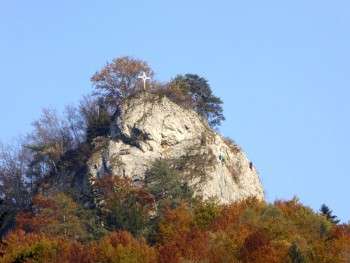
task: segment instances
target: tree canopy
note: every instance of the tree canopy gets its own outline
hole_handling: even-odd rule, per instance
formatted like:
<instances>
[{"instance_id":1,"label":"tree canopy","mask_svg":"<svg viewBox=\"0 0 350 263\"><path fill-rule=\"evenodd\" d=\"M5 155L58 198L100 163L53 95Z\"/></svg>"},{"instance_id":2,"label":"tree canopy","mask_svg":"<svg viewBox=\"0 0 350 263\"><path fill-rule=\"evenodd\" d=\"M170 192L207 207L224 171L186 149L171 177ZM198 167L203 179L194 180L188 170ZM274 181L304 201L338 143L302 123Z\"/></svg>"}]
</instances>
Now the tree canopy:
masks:
<instances>
[{"instance_id":1,"label":"tree canopy","mask_svg":"<svg viewBox=\"0 0 350 263\"><path fill-rule=\"evenodd\" d=\"M171 91L179 93L184 97L184 101L185 101L201 116L206 120L207 120L209 125L213 127L219 126L225 119L223 112L223 103L221 99L213 94L211 87L206 79L195 74L177 75L169 84Z\"/></svg>"},{"instance_id":2,"label":"tree canopy","mask_svg":"<svg viewBox=\"0 0 350 263\"><path fill-rule=\"evenodd\" d=\"M113 60L92 76L91 80L96 92L108 107L112 108L114 112L118 110L118 105L127 97L142 89L142 84L139 77L143 71L149 76L153 77L154 73L150 66L145 61L129 57L121 57ZM155 82L152 84L157 88L151 90L165 94L179 104L184 105L193 109L208 122L210 126L215 127L219 126L225 119L223 113L223 103L221 99L213 94L211 87L206 79L195 74L186 74L177 76L166 85Z\"/></svg>"},{"instance_id":3,"label":"tree canopy","mask_svg":"<svg viewBox=\"0 0 350 263\"><path fill-rule=\"evenodd\" d=\"M92 76L91 80L97 92L103 95L107 102L111 104L118 104L123 99L137 91L141 89L141 83L139 78L138 80L139 75L144 72L149 76L153 76L153 71L148 64L144 61L126 56L114 59L100 70Z\"/></svg>"},{"instance_id":4,"label":"tree canopy","mask_svg":"<svg viewBox=\"0 0 350 263\"><path fill-rule=\"evenodd\" d=\"M338 224L340 221L337 217L337 216L333 214L333 212L327 205L323 204L322 205L320 209L321 214L325 216L330 222L334 224Z\"/></svg>"},{"instance_id":5,"label":"tree canopy","mask_svg":"<svg viewBox=\"0 0 350 263\"><path fill-rule=\"evenodd\" d=\"M104 151L110 132L110 126L121 102L142 88L138 76L143 71L152 76L153 72L145 61L122 56L109 63L91 78L97 94L85 97L78 106L68 106L62 116L51 110L44 110L40 119L33 123L33 131L15 146L0 145L0 258L0 262L72 262L76 263L111 262L157 262L161 263L202 262L216 263L227 262L258 263L262 262L275 263L283 262L290 263L312 262L323 263L337 263L350 262L350 225L341 223L329 207L323 205L318 213L301 204L298 199L268 203L252 198L229 204L219 204L214 200L202 200L200 195L194 196L194 185L188 182L193 178L201 179L202 169L209 159L201 153L197 156L183 156L177 160L157 160L145 174L144 180L138 181L114 175L107 168L102 178L90 178L86 165L96 149ZM161 96L165 95L180 105L194 110L213 127L217 127L224 119L221 99L215 96L207 80L195 74L179 75L166 84L153 83L157 88L151 91ZM87 189L78 194L61 178L69 178L69 184L84 185ZM183 174L183 158L194 167L189 173ZM51 183L51 188L44 188Z\"/></svg>"}]
</instances>

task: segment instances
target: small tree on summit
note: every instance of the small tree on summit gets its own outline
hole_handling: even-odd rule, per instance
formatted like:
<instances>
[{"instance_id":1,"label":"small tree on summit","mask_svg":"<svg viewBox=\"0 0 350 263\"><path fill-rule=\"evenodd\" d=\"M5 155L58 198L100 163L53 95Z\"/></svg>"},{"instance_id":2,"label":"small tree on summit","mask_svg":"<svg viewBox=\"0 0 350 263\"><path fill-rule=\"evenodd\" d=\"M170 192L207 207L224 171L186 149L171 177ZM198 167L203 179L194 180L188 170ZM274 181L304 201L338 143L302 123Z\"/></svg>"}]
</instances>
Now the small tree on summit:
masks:
<instances>
[{"instance_id":1,"label":"small tree on summit","mask_svg":"<svg viewBox=\"0 0 350 263\"><path fill-rule=\"evenodd\" d=\"M185 75L178 75L169 85L170 89L177 93L180 93L185 99L196 112L208 121L208 123L211 127L215 127L220 125L225 119L222 106L223 103L221 99L213 94L211 89L206 79L195 74L187 74Z\"/></svg>"},{"instance_id":2,"label":"small tree on summit","mask_svg":"<svg viewBox=\"0 0 350 263\"><path fill-rule=\"evenodd\" d=\"M148 76L152 77L154 73L148 64L144 61L128 57L120 57L115 59L93 75L91 80L97 93L108 106L107 111L112 111L114 114L118 112L118 106L122 100L133 94L137 91L142 89L142 83L138 77L144 72ZM222 105L223 103L221 99L213 94L207 80L195 74L186 74L184 75L179 75L169 83L167 90L162 87L157 91L164 92L165 90L167 96L174 98L177 103L191 107L208 122L211 127L215 127L220 125L224 118Z\"/></svg>"},{"instance_id":3,"label":"small tree on summit","mask_svg":"<svg viewBox=\"0 0 350 263\"><path fill-rule=\"evenodd\" d=\"M141 73L144 72L149 76L153 76L153 72L149 65L144 61L136 59L129 57L122 57L115 59L110 63L109 63L98 72L97 72L92 76L91 80L94 86L98 93L104 97L105 101L113 105L119 105L120 100L128 96L142 87L141 84L142 84L138 78Z\"/></svg>"}]
</instances>

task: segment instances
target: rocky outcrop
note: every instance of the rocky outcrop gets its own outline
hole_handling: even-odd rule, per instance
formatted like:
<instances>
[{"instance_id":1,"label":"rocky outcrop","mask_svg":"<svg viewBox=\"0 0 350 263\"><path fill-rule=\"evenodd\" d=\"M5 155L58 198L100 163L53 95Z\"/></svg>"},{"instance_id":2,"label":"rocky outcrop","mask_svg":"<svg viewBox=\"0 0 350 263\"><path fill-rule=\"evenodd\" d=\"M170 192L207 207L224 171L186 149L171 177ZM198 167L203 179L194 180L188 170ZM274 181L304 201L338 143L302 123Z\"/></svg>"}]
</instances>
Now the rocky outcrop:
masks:
<instances>
[{"instance_id":1,"label":"rocky outcrop","mask_svg":"<svg viewBox=\"0 0 350 263\"><path fill-rule=\"evenodd\" d=\"M101 176L107 172L117 176L123 176L130 177L136 182L143 180L145 172L156 159L165 159L174 161L180 172L184 173L195 188L197 195L201 195L205 198L215 197L223 204L253 196L259 199L264 199L264 192L257 171L240 148L233 142L222 137L207 125L196 112L182 107L171 101L165 96L144 93L126 100L122 106L120 117L113 123L111 139L96 142L96 150L91 157L88 163L88 168L91 179Z\"/></svg>"}]
</instances>

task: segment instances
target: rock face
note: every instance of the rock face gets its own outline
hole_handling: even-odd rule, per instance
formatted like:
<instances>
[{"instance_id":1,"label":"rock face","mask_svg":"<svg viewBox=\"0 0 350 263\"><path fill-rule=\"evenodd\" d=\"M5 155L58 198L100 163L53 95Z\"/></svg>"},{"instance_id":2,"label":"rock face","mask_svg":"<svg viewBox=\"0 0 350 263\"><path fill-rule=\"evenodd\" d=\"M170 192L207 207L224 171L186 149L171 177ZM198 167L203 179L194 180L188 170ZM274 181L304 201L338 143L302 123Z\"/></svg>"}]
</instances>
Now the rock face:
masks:
<instances>
[{"instance_id":1,"label":"rock face","mask_svg":"<svg viewBox=\"0 0 350 263\"><path fill-rule=\"evenodd\" d=\"M101 177L107 171L116 176L124 176L132 178L136 182L142 182L145 172L155 160L160 159L172 160L195 188L197 195L201 195L205 198L215 197L223 204L253 196L259 199L264 199L264 192L256 169L238 146L231 141L223 138L209 127L196 112L182 107L171 101L165 96L144 93L126 100L122 106L120 117L113 123L111 139L104 142L94 153L88 163L88 169L91 178Z\"/></svg>"}]
</instances>

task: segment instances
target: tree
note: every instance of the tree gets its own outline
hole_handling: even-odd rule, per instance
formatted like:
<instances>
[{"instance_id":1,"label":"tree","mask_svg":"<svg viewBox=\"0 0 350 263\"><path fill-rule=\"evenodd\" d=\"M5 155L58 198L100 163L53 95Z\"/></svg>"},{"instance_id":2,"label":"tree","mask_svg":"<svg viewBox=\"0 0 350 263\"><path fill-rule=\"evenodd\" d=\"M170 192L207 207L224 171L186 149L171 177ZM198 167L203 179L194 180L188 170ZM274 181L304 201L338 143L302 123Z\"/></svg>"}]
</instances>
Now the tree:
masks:
<instances>
[{"instance_id":1,"label":"tree","mask_svg":"<svg viewBox=\"0 0 350 263\"><path fill-rule=\"evenodd\" d=\"M90 97L84 97L80 104L80 113L84 121L85 135L87 143L91 143L93 139L99 136L108 136L110 133L110 128L113 114L109 108L107 104L102 97L98 98Z\"/></svg>"},{"instance_id":2,"label":"tree","mask_svg":"<svg viewBox=\"0 0 350 263\"><path fill-rule=\"evenodd\" d=\"M337 224L341 221L340 220L336 218L338 217L335 215L333 215L333 211L329 209L329 207L327 205L323 204L320 209L321 214L327 218L327 220L328 220L333 224Z\"/></svg>"},{"instance_id":3,"label":"tree","mask_svg":"<svg viewBox=\"0 0 350 263\"><path fill-rule=\"evenodd\" d=\"M27 235L22 231L16 231L9 234L1 243L0 247L2 254L0 258L0 261L5 263L22 262L68 262L66 261L62 261L62 259L57 257L57 251L59 247L59 243L58 240L54 240L38 235Z\"/></svg>"},{"instance_id":4,"label":"tree","mask_svg":"<svg viewBox=\"0 0 350 263\"><path fill-rule=\"evenodd\" d=\"M16 220L18 229L23 230L29 233L44 234L49 235L54 237L57 236L63 237L67 239L73 239L82 241L87 240L94 239L96 234L97 238L104 231L97 224L95 215L89 213L88 209L84 209L70 197L62 192L47 197L40 195L36 195L33 199L32 212L23 212L19 213Z\"/></svg>"},{"instance_id":5,"label":"tree","mask_svg":"<svg viewBox=\"0 0 350 263\"><path fill-rule=\"evenodd\" d=\"M137 236L144 234L146 230L148 222L149 224L150 214L154 207L154 201L151 195L141 188L134 186L129 178L123 178L116 176L107 175L97 180L95 187L95 192L96 200L101 211L102 217L108 230L126 230Z\"/></svg>"},{"instance_id":6,"label":"tree","mask_svg":"<svg viewBox=\"0 0 350 263\"><path fill-rule=\"evenodd\" d=\"M130 233L123 231L114 232L109 235L105 237L97 243L92 247L92 251L96 256L92 258L91 262L118 262L133 263L131 262L149 263L158 262L155 248L148 246L144 239L135 239Z\"/></svg>"},{"instance_id":7,"label":"tree","mask_svg":"<svg viewBox=\"0 0 350 263\"><path fill-rule=\"evenodd\" d=\"M269 262L273 263L281 262L280 258L278 258L278 254L271 243L271 241L268 236L266 232L262 230L257 230L246 237L246 238L240 250L240 257L243 262L252 263L257 262L255 263L262 262Z\"/></svg>"},{"instance_id":8,"label":"tree","mask_svg":"<svg viewBox=\"0 0 350 263\"><path fill-rule=\"evenodd\" d=\"M91 80L97 92L104 98L107 103L114 105L118 105L121 100L132 94L143 87L138 77L143 71L149 76L153 76L153 71L146 62L141 60L129 57L121 57L115 59L110 63L109 63L98 72L97 72L92 76Z\"/></svg>"},{"instance_id":9,"label":"tree","mask_svg":"<svg viewBox=\"0 0 350 263\"><path fill-rule=\"evenodd\" d=\"M170 82L169 86L171 90L178 94L180 93L183 101L189 101L194 110L205 119L207 120L209 125L213 127L219 126L225 119L222 106L223 103L221 99L213 94L208 82L206 79L195 74L187 74L183 75L178 75L175 79ZM189 99L184 99L183 97L187 97Z\"/></svg>"},{"instance_id":10,"label":"tree","mask_svg":"<svg viewBox=\"0 0 350 263\"><path fill-rule=\"evenodd\" d=\"M290 248L288 252L289 257L291 261L291 263L302 263L306 262L305 258L302 253L300 249L296 243L294 241Z\"/></svg>"},{"instance_id":11,"label":"tree","mask_svg":"<svg viewBox=\"0 0 350 263\"><path fill-rule=\"evenodd\" d=\"M169 205L171 206L175 206L185 200L188 201L192 199L193 193L188 184L180 175L176 170L171 167L168 161L164 160L156 160L152 166L146 173L145 180L145 187L147 191L151 193L154 197L159 206Z\"/></svg>"},{"instance_id":12,"label":"tree","mask_svg":"<svg viewBox=\"0 0 350 263\"><path fill-rule=\"evenodd\" d=\"M29 204L28 197L29 192L26 186L26 170L28 163L27 155L26 151L22 148L18 147L12 147L0 145L0 195L4 203L10 204L14 207L19 208L25 208Z\"/></svg>"},{"instance_id":13,"label":"tree","mask_svg":"<svg viewBox=\"0 0 350 263\"><path fill-rule=\"evenodd\" d=\"M10 205L12 204L4 201L5 200L0 200L0 238L4 237L9 231L15 227L15 221L16 215L19 209Z\"/></svg>"},{"instance_id":14,"label":"tree","mask_svg":"<svg viewBox=\"0 0 350 263\"><path fill-rule=\"evenodd\" d=\"M42 179L53 174L57 175L59 172L59 167L62 156L69 151L77 148L84 142L85 138L81 116L72 109L66 110L66 119L59 116L54 110L48 109L44 109L39 120L33 122L34 131L27 136L25 148L30 150L31 154L31 160L28 166L27 173L33 186Z\"/></svg>"},{"instance_id":15,"label":"tree","mask_svg":"<svg viewBox=\"0 0 350 263\"><path fill-rule=\"evenodd\" d=\"M194 211L194 220L195 224L198 228L203 229L207 228L212 224L216 217L220 214L221 210L216 200L208 200L204 201L201 201L196 204Z\"/></svg>"},{"instance_id":16,"label":"tree","mask_svg":"<svg viewBox=\"0 0 350 263\"><path fill-rule=\"evenodd\" d=\"M26 170L28 163L27 155L25 149L22 148L5 146L0 144L0 238L15 226L15 215L22 209L27 208L30 203L30 190L27 186L26 181Z\"/></svg>"}]
</instances>

